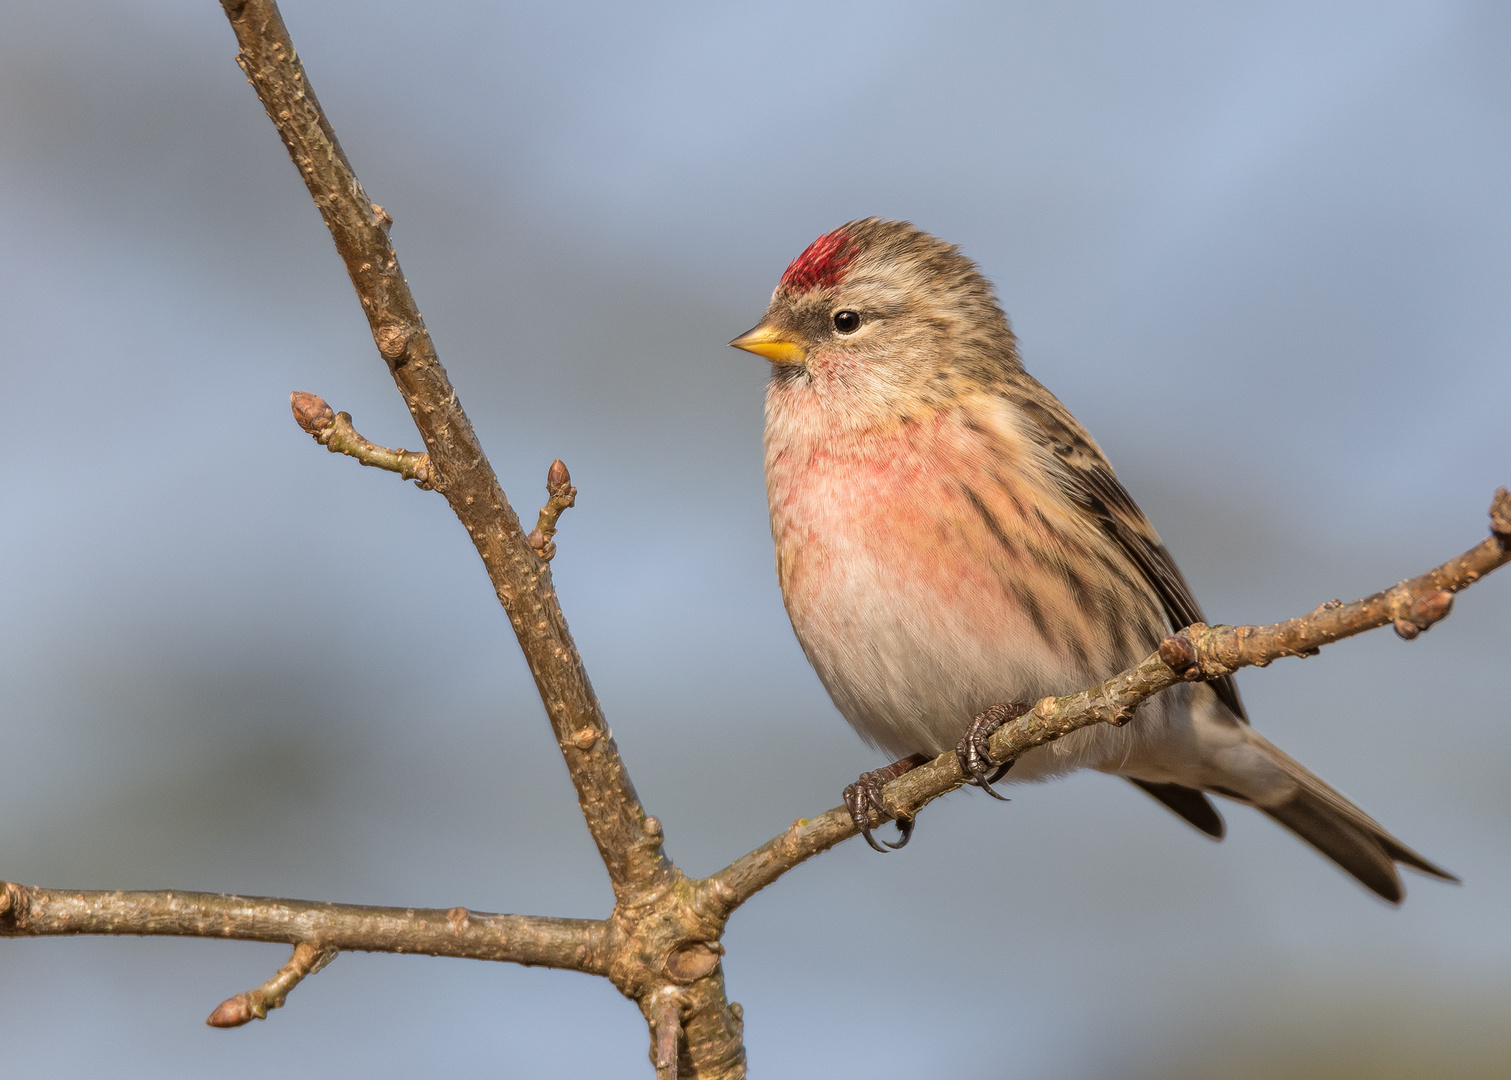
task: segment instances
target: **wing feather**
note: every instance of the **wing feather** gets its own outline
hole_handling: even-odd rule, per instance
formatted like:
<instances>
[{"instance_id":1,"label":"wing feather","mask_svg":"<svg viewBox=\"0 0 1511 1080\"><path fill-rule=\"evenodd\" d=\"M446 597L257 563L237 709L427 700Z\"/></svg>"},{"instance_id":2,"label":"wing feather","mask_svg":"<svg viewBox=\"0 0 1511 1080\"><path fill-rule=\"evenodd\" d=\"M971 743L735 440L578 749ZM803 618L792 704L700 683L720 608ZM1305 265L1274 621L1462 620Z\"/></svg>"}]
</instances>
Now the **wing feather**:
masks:
<instances>
[{"instance_id":1,"label":"wing feather","mask_svg":"<svg viewBox=\"0 0 1511 1080\"><path fill-rule=\"evenodd\" d=\"M1006 387L1003 394L1033 423L1039 427L1058 467L1053 472L1064 494L1111 538L1159 597L1172 631L1206 620L1185 579L1148 520L1120 482L1097 445L1063 405L1028 376L1024 375L1025 384ZM1232 676L1224 676L1210 683L1222 702L1240 719L1248 720Z\"/></svg>"}]
</instances>

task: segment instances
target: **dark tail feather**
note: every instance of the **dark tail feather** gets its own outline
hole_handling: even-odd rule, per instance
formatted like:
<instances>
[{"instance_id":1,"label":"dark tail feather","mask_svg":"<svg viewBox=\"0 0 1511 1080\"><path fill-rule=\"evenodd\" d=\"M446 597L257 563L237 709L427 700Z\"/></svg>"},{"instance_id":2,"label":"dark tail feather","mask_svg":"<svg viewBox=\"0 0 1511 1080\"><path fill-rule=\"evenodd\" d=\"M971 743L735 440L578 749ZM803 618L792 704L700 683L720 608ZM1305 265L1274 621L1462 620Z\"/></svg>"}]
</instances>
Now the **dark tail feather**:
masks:
<instances>
[{"instance_id":1,"label":"dark tail feather","mask_svg":"<svg viewBox=\"0 0 1511 1080\"><path fill-rule=\"evenodd\" d=\"M1365 833L1337 815L1308 792L1300 791L1294 798L1276 807L1262 808L1265 813L1300 837L1387 901L1398 904L1403 898L1404 893L1393 859L1376 837Z\"/></svg>"},{"instance_id":2,"label":"dark tail feather","mask_svg":"<svg viewBox=\"0 0 1511 1080\"><path fill-rule=\"evenodd\" d=\"M1129 776L1124 777L1202 832L1218 840L1222 839L1225 833L1225 823L1209 799L1200 790L1173 783L1162 783L1143 780Z\"/></svg>"},{"instance_id":3,"label":"dark tail feather","mask_svg":"<svg viewBox=\"0 0 1511 1080\"><path fill-rule=\"evenodd\" d=\"M1297 784L1297 790L1282 803L1258 806L1262 811L1300 837L1387 901L1398 904L1405 895L1395 865L1398 861L1444 880L1457 882L1459 878L1436 866L1398 841L1379 824L1289 756L1262 739L1264 748Z\"/></svg>"}]
</instances>

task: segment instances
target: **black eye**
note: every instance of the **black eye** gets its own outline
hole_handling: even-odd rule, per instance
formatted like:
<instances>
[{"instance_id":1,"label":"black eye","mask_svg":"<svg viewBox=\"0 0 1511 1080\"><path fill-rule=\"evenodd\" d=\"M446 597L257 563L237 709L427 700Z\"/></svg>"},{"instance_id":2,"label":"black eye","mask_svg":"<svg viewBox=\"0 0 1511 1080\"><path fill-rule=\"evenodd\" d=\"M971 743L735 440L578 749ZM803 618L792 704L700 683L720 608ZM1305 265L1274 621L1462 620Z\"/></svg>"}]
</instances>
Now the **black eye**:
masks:
<instances>
[{"instance_id":1,"label":"black eye","mask_svg":"<svg viewBox=\"0 0 1511 1080\"><path fill-rule=\"evenodd\" d=\"M836 331L841 334L849 334L854 332L861 326L862 318L859 313L849 310L840 310L833 315L832 321Z\"/></svg>"}]
</instances>

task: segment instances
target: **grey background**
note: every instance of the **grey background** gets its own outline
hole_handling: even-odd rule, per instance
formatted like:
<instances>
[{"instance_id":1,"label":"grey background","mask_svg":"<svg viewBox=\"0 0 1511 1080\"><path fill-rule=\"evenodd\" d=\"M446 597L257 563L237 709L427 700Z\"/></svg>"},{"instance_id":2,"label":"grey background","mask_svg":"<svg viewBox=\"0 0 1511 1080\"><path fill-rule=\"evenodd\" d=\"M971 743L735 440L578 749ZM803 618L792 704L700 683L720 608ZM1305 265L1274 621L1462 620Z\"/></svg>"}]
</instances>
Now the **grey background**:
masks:
<instances>
[{"instance_id":1,"label":"grey background","mask_svg":"<svg viewBox=\"0 0 1511 1080\"><path fill-rule=\"evenodd\" d=\"M689 872L711 872L879 763L835 714L791 638L772 573L759 460L763 364L722 344L755 321L785 263L822 230L867 213L904 217L963 246L998 284L1031 367L1096 434L1218 621L1270 621L1419 572L1482 537L1490 492L1509 481L1511 9L1495 3L412 4L289 0L284 11L317 90L369 192L397 218L393 234L438 346L518 508L533 514L551 458L564 457L582 494L565 520L555 572L568 616L641 793ZM527 675L466 538L438 498L319 451L288 419L289 390L319 391L380 442L416 443L318 216L233 58L231 31L214 3L5 0L0 38L0 427L8 455L0 500L0 877L53 886L186 888L596 917L610 899ZM1006 807L965 792L929 811L908 851L882 859L854 842L793 873L734 918L726 967L757 1075L789 1077L1511 1076L1511 810L1506 685L1511 574L1471 589L1450 620L1410 646L1383 632L1239 678L1257 725L1423 852L1464 876L1462 888L1411 878L1405 908L1387 909L1266 820L1230 807L1228 841L1213 846L1130 787L1097 775L1017 790ZM442 960L346 954L264 1023L226 1034L199 1023L219 1000L265 979L286 958L282 947L193 941L80 939L0 942L4 1071L66 1076L650 1076L639 1015L601 979Z\"/></svg>"}]
</instances>

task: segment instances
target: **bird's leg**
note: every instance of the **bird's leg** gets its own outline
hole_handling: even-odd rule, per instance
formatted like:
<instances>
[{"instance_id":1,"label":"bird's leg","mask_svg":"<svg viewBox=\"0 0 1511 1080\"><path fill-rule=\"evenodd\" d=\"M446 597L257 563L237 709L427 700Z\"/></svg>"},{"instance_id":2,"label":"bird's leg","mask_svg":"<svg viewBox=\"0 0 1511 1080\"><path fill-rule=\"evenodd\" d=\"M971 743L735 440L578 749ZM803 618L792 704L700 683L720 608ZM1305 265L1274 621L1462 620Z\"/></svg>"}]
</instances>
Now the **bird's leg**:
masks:
<instances>
[{"instance_id":1,"label":"bird's leg","mask_svg":"<svg viewBox=\"0 0 1511 1080\"><path fill-rule=\"evenodd\" d=\"M932 759L923 754L915 754L880 769L861 774L857 781L844 789L843 798L855 825L872 848L880 852L898 849L906 845L911 836L914 822L912 818L895 818L900 837L898 842L877 841L873 835L869 820L873 810L885 818L889 816L880 795L881 789L888 783Z\"/></svg>"},{"instance_id":2,"label":"bird's leg","mask_svg":"<svg viewBox=\"0 0 1511 1080\"><path fill-rule=\"evenodd\" d=\"M990 737L1006 723L1027 713L1030 707L1022 703L1010 703L993 706L974 717L965 735L956 746L956 755L962 772L991 796L1002 801L1010 801L995 791L992 785L1003 778L1012 766L1015 758L995 767L988 753L987 743Z\"/></svg>"}]
</instances>

